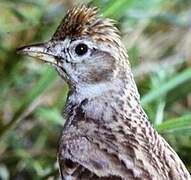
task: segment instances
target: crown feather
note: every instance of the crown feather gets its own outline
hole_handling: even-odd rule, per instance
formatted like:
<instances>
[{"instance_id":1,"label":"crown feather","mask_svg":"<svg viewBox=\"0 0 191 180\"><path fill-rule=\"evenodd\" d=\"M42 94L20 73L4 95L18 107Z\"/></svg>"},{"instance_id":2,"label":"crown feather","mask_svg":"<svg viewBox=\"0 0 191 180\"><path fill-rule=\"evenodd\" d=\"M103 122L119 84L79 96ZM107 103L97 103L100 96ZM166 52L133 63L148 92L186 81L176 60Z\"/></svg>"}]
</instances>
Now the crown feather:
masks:
<instances>
[{"instance_id":1,"label":"crown feather","mask_svg":"<svg viewBox=\"0 0 191 180\"><path fill-rule=\"evenodd\" d=\"M88 36L98 41L106 41L113 42L119 44L119 33L117 29L114 25L114 21L110 19L106 18L103 18L97 15L97 8L91 8L84 6L80 7L78 7L71 9L73 10L68 11L65 17L60 24L57 29L53 36L52 40L62 40L68 37L69 38L85 36Z\"/></svg>"}]
</instances>

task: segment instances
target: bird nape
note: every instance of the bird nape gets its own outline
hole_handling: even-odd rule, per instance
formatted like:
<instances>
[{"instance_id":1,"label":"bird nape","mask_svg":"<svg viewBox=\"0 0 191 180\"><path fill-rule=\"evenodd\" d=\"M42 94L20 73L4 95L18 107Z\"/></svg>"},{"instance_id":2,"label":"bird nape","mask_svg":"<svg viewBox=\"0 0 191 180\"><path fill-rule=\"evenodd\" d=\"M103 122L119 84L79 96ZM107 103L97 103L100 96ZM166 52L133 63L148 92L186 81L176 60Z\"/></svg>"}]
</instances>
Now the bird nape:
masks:
<instances>
[{"instance_id":1,"label":"bird nape","mask_svg":"<svg viewBox=\"0 0 191 180\"><path fill-rule=\"evenodd\" d=\"M149 123L147 116L141 106L139 94L129 65L128 56L120 38L119 33L112 20L97 15L97 9L83 6L68 11L65 17L49 42L26 46L19 49L20 53L38 58L53 65L58 72L60 76L68 82L70 89L65 108L66 120L59 142L58 157L60 172L62 179L69 179L96 180L101 179L106 180L131 179L180 180L191 179L188 171L174 150L169 145L156 131Z\"/></svg>"}]
</instances>

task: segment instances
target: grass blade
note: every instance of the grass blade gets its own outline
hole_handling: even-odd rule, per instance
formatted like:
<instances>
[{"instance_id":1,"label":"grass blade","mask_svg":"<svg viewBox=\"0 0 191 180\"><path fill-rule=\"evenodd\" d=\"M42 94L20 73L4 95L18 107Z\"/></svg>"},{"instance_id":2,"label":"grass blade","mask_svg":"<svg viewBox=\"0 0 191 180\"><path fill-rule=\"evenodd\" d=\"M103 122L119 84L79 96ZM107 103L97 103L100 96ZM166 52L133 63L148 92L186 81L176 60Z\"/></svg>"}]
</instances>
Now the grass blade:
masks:
<instances>
[{"instance_id":1,"label":"grass blade","mask_svg":"<svg viewBox=\"0 0 191 180\"><path fill-rule=\"evenodd\" d=\"M191 130L191 114L188 114L181 117L177 118L176 118L169 120L165 121L161 124L156 126L156 128L160 133L164 133L168 131L173 131L182 129L186 129L190 128Z\"/></svg>"},{"instance_id":2,"label":"grass blade","mask_svg":"<svg viewBox=\"0 0 191 180\"><path fill-rule=\"evenodd\" d=\"M167 82L166 82L160 86L160 87L157 91L156 89L152 90L147 94L143 96L141 101L143 106L144 105L145 105L155 100L161 96L167 93L176 87L185 82L191 79L191 68L190 68L188 69L187 69L176 76Z\"/></svg>"},{"instance_id":3,"label":"grass blade","mask_svg":"<svg viewBox=\"0 0 191 180\"><path fill-rule=\"evenodd\" d=\"M42 94L55 80L57 76L56 77L56 72L52 69L51 68L47 68L44 73L45 75L41 77L39 81L35 84L34 88L24 97L22 98L24 99L22 104L20 108L18 110L14 115L11 121L1 129L0 133L0 137L4 135L7 131L19 121L19 117L22 115L32 102Z\"/></svg>"},{"instance_id":4,"label":"grass blade","mask_svg":"<svg viewBox=\"0 0 191 180\"><path fill-rule=\"evenodd\" d=\"M120 14L118 12L124 9L128 10L126 9L128 8L124 8L130 5L133 1L131 0L121 0L119 1L115 1L112 3L111 4L108 8L103 11L103 15L109 17L115 17L118 15L116 14Z\"/></svg>"}]
</instances>

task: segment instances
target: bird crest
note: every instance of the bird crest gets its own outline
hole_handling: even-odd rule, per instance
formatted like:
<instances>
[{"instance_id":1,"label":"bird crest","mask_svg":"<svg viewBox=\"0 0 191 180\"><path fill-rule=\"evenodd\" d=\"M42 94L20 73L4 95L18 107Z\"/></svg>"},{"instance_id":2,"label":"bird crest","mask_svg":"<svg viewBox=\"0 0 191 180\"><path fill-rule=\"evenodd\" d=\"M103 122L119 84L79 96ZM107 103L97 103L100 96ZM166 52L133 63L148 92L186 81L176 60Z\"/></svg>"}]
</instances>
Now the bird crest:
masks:
<instances>
[{"instance_id":1,"label":"bird crest","mask_svg":"<svg viewBox=\"0 0 191 180\"><path fill-rule=\"evenodd\" d=\"M81 37L85 36L93 38L95 40L101 41L118 42L119 40L119 34L117 29L114 25L114 21L110 19L104 18L99 17L97 14L98 9L93 7L94 8L83 6L81 7L76 7L68 11L66 15L58 27L52 38L54 40L62 40L66 38L70 38Z\"/></svg>"}]
</instances>

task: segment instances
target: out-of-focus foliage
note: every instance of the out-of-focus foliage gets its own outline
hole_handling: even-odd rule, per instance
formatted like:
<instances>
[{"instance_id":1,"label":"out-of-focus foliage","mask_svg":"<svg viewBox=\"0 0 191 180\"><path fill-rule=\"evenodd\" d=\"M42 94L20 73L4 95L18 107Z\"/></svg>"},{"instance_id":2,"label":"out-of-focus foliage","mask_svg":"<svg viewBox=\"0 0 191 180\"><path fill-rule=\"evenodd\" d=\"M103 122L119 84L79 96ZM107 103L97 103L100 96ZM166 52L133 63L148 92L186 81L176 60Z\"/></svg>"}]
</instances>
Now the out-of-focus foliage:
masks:
<instances>
[{"instance_id":1,"label":"out-of-focus foliage","mask_svg":"<svg viewBox=\"0 0 191 180\"><path fill-rule=\"evenodd\" d=\"M151 121L156 128L168 141L178 153L191 173L191 93L191 49L191 0L118 0L120 1L112 0L75 1L69 0L0 0L0 98L0 179L53 179L58 176L56 156L58 138L64 123L64 119L61 114L64 105L68 90L67 86L55 72L52 68L30 58L18 56L15 49L20 46L36 42L46 41L50 38L62 18L68 9L75 5L86 3L100 7L100 13L104 16L110 17L115 19L118 27L122 33L122 38L129 54L129 57L142 99L142 103Z\"/></svg>"}]
</instances>

